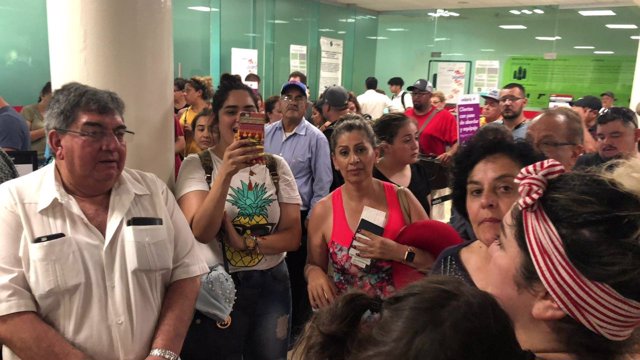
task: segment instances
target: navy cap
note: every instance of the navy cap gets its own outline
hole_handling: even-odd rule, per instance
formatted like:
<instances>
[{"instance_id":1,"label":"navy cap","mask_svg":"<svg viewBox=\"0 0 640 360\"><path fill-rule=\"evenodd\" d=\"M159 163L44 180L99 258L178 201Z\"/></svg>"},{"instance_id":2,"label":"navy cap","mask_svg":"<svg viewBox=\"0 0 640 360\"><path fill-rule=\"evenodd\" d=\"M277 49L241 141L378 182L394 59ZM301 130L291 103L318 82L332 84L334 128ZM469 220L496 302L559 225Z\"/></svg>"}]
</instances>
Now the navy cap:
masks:
<instances>
[{"instance_id":1,"label":"navy cap","mask_svg":"<svg viewBox=\"0 0 640 360\"><path fill-rule=\"evenodd\" d=\"M307 93L307 87L302 82L296 81L289 81L285 83L284 83L281 90L281 95L283 95L289 88L294 87L298 88L303 94L305 97Z\"/></svg>"}]
</instances>

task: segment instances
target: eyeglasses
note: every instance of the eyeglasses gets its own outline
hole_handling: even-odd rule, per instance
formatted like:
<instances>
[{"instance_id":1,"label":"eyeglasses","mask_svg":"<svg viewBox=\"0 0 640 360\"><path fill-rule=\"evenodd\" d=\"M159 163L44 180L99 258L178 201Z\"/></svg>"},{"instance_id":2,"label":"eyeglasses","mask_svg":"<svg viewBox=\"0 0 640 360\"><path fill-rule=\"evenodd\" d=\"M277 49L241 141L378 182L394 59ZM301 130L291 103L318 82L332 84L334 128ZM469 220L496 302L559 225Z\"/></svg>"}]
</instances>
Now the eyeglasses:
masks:
<instances>
[{"instance_id":1,"label":"eyeglasses","mask_svg":"<svg viewBox=\"0 0 640 360\"><path fill-rule=\"evenodd\" d=\"M524 99L523 97L509 96L504 96L506 97L502 97L499 99L500 103L504 103L508 102L508 101L513 103L514 102Z\"/></svg>"},{"instance_id":2,"label":"eyeglasses","mask_svg":"<svg viewBox=\"0 0 640 360\"><path fill-rule=\"evenodd\" d=\"M55 128L56 131L63 133L71 133L98 143L102 142L106 139L111 135L115 137L119 144L124 145L126 141L131 139L135 133L129 130L122 128L115 129L111 132L106 130L101 130L79 131L59 128Z\"/></svg>"},{"instance_id":3,"label":"eyeglasses","mask_svg":"<svg viewBox=\"0 0 640 360\"><path fill-rule=\"evenodd\" d=\"M576 145L575 143L565 142L541 141L543 142L538 143L537 146L542 152L545 152L545 150L549 150L557 148L563 146L572 146Z\"/></svg>"},{"instance_id":4,"label":"eyeglasses","mask_svg":"<svg viewBox=\"0 0 640 360\"><path fill-rule=\"evenodd\" d=\"M301 102L306 100L306 97L300 95L295 97L285 95L281 97L281 100L288 102Z\"/></svg>"}]
</instances>

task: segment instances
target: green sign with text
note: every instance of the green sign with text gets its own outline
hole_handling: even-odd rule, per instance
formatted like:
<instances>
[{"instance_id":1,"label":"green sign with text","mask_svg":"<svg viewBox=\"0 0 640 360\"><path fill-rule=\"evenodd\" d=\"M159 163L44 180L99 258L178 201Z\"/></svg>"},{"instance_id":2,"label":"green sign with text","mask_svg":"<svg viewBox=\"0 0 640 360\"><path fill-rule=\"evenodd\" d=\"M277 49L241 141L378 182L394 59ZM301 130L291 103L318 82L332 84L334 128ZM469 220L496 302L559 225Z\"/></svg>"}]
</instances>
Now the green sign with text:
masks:
<instances>
[{"instance_id":1,"label":"green sign with text","mask_svg":"<svg viewBox=\"0 0 640 360\"><path fill-rule=\"evenodd\" d=\"M553 60L549 60L539 57L510 57L504 66L503 85L513 82L523 84L529 97L528 108L548 108L550 94L563 94L572 95L574 100L586 95L598 96L605 91L611 91L616 95L616 106L629 106L635 66L635 57L629 56L564 56Z\"/></svg>"}]
</instances>

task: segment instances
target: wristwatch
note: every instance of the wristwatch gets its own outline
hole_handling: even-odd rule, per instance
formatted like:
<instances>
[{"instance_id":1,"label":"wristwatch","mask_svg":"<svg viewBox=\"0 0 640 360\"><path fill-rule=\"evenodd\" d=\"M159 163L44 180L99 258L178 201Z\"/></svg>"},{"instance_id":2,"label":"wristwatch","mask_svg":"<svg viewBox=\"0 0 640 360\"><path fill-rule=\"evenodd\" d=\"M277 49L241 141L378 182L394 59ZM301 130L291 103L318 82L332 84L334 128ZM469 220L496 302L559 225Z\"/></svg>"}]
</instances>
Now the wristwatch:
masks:
<instances>
[{"instance_id":1,"label":"wristwatch","mask_svg":"<svg viewBox=\"0 0 640 360\"><path fill-rule=\"evenodd\" d=\"M415 251L412 247L408 247L405 253L403 262L408 263L413 263L415 256Z\"/></svg>"},{"instance_id":2,"label":"wristwatch","mask_svg":"<svg viewBox=\"0 0 640 360\"><path fill-rule=\"evenodd\" d=\"M251 251L255 250L258 244L257 237L253 235L245 234L243 237L244 242L246 249L246 250Z\"/></svg>"},{"instance_id":3,"label":"wristwatch","mask_svg":"<svg viewBox=\"0 0 640 360\"><path fill-rule=\"evenodd\" d=\"M149 356L153 356L160 357L167 360L180 360L179 356L175 353L169 350L165 349L155 348L150 351Z\"/></svg>"}]
</instances>

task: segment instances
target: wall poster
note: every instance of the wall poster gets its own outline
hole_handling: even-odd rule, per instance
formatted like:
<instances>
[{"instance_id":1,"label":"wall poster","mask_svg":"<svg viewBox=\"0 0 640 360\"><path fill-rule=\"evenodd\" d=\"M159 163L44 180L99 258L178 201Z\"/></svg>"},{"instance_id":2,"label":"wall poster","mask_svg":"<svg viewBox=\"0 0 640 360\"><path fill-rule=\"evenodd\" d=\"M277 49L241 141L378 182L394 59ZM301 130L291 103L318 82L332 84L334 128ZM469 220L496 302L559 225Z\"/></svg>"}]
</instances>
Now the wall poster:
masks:
<instances>
[{"instance_id":1,"label":"wall poster","mask_svg":"<svg viewBox=\"0 0 640 360\"><path fill-rule=\"evenodd\" d=\"M295 71L299 71L307 75L307 46L303 45L298 45L290 44L290 73Z\"/></svg>"},{"instance_id":2,"label":"wall poster","mask_svg":"<svg viewBox=\"0 0 640 360\"><path fill-rule=\"evenodd\" d=\"M257 74L258 66L258 50L254 49L232 48L231 55L231 70L232 74L237 74L244 80L245 76L250 73Z\"/></svg>"},{"instance_id":3,"label":"wall poster","mask_svg":"<svg viewBox=\"0 0 640 360\"><path fill-rule=\"evenodd\" d=\"M343 40L324 37L320 37L320 44L321 52L320 65L319 88L319 94L323 93L326 88L335 85L341 85L342 62L343 56Z\"/></svg>"},{"instance_id":4,"label":"wall poster","mask_svg":"<svg viewBox=\"0 0 640 360\"><path fill-rule=\"evenodd\" d=\"M471 61L435 61L431 60L429 63L429 72L432 83L437 90L443 92L445 96L446 103L451 104L456 104L460 96L470 91L470 81Z\"/></svg>"}]
</instances>

